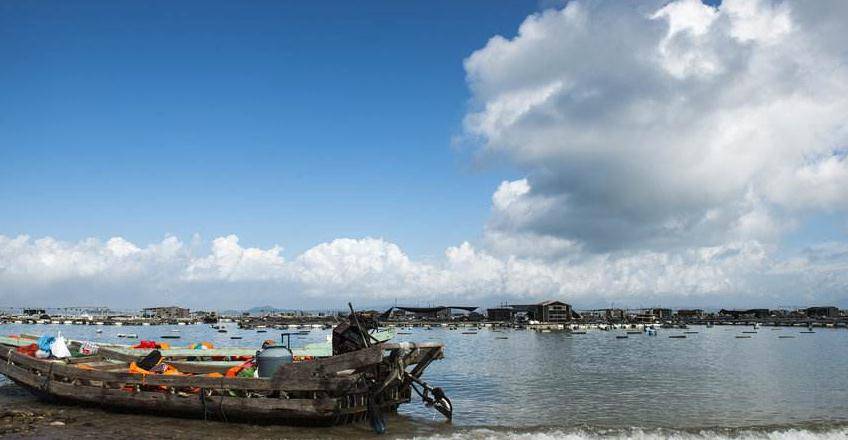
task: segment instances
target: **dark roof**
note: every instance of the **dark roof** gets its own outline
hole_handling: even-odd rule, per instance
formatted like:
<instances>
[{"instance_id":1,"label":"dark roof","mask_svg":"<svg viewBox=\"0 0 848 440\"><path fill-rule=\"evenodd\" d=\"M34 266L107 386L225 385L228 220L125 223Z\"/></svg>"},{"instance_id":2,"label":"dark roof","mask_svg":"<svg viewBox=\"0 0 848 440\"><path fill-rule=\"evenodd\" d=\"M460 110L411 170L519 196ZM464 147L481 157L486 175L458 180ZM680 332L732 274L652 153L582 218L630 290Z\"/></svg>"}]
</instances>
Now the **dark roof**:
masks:
<instances>
[{"instance_id":1,"label":"dark roof","mask_svg":"<svg viewBox=\"0 0 848 440\"><path fill-rule=\"evenodd\" d=\"M770 313L769 309L757 309L737 310L733 310L721 309L719 312L720 315L730 315L734 316L749 315L766 315Z\"/></svg>"},{"instance_id":2,"label":"dark roof","mask_svg":"<svg viewBox=\"0 0 848 440\"><path fill-rule=\"evenodd\" d=\"M458 309L467 311L471 312L477 309L479 307L465 306L449 306L427 307L403 307L399 306L394 308L408 312L419 313L433 313L444 310L449 309Z\"/></svg>"},{"instance_id":3,"label":"dark roof","mask_svg":"<svg viewBox=\"0 0 848 440\"><path fill-rule=\"evenodd\" d=\"M561 301L555 300L548 300L540 303L538 305L544 306L547 305L557 304L568 305L568 304Z\"/></svg>"},{"instance_id":4,"label":"dark roof","mask_svg":"<svg viewBox=\"0 0 848 440\"><path fill-rule=\"evenodd\" d=\"M544 306L555 304L560 304L568 306L569 304L561 301L555 300L549 300L534 304L517 304L510 306L518 310L525 311L535 307Z\"/></svg>"}]
</instances>

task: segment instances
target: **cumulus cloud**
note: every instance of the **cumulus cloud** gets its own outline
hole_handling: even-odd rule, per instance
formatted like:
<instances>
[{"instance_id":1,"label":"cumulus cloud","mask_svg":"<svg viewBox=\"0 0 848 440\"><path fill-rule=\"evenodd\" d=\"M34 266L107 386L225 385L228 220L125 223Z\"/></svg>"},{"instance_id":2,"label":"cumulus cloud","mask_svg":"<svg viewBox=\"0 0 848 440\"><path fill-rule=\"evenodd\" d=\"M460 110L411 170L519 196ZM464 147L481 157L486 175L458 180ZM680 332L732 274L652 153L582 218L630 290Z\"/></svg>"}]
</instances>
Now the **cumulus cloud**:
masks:
<instances>
[{"instance_id":1,"label":"cumulus cloud","mask_svg":"<svg viewBox=\"0 0 848 440\"><path fill-rule=\"evenodd\" d=\"M693 248L677 253L645 251L614 255L573 252L561 258L500 256L466 242L447 249L439 262L421 262L410 258L397 245L378 238L340 239L318 245L287 261L277 246L266 249L242 247L235 235L213 239L207 252L194 256L194 249L172 236L149 246L139 246L121 238L64 242L48 238L0 237L0 305L84 305L101 304L136 307L154 304L176 303L199 307L247 307L260 304L295 305L343 304L347 300L369 303L387 303L395 299L405 302L467 302L488 304L494 297L528 301L550 297L564 298L581 305L600 305L612 301L637 305L647 301L681 303L721 300L742 303L764 300L781 302L794 301L799 293L825 291L835 296L848 289L848 249L844 244L834 243L808 249L803 255L787 260L774 260L770 249L757 242L737 242L718 246Z\"/></svg>"},{"instance_id":2,"label":"cumulus cloud","mask_svg":"<svg viewBox=\"0 0 848 440\"><path fill-rule=\"evenodd\" d=\"M283 270L286 263L280 254L282 249L277 246L267 250L255 248L244 248L240 246L238 237L234 235L220 237L213 240L211 252L208 256L187 261L183 278L189 281L196 280L227 280L231 281L248 280L261 280L273 278Z\"/></svg>"},{"instance_id":3,"label":"cumulus cloud","mask_svg":"<svg viewBox=\"0 0 848 440\"><path fill-rule=\"evenodd\" d=\"M773 241L794 224L797 213L813 209L843 211L848 204L848 167L843 150L848 141L848 56L841 42L848 38L847 28L836 25L848 16L842 2L806 2L751 0L726 0L717 8L695 0L664 2L571 1L561 10L549 10L527 17L513 39L496 36L464 61L474 109L465 119L466 134L480 142L483 153L504 155L526 170L528 178L503 184L495 195L494 214L488 228L500 233L547 237L576 243L593 252L721 245L733 240Z\"/></svg>"}]
</instances>

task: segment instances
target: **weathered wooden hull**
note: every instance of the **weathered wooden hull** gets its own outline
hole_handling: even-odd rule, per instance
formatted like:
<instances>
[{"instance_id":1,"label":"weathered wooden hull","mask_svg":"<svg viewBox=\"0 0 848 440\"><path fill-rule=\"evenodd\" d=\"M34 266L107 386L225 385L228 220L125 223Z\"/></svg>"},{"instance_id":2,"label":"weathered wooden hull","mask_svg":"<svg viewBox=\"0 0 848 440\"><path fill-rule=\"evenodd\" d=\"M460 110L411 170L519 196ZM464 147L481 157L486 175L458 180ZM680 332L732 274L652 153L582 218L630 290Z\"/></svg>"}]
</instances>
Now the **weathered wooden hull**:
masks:
<instances>
[{"instance_id":1,"label":"weathered wooden hull","mask_svg":"<svg viewBox=\"0 0 848 440\"><path fill-rule=\"evenodd\" d=\"M57 390L45 391L29 385L24 382L12 379L16 383L40 399L52 403L76 405L101 408L109 411L139 413L161 416L191 418L260 424L280 424L284 425L325 427L360 422L367 419L367 410L364 406L347 411L322 411L323 401L309 409L303 408L293 409L288 405L257 405L235 402L238 398L211 396L207 398L205 404L198 399L193 402L189 399L150 392L141 392L129 397L107 393L92 397L80 396L78 388L73 390L74 396L64 396ZM406 398L380 404L382 412L395 412L399 405L410 401L407 389Z\"/></svg>"},{"instance_id":2,"label":"weathered wooden hull","mask_svg":"<svg viewBox=\"0 0 848 440\"><path fill-rule=\"evenodd\" d=\"M441 345L413 351L404 348L398 354L380 345L360 351L318 360L298 363L282 368L275 377L268 379L192 376L145 375L109 370L108 366L98 366L105 369L83 369L72 363L37 359L17 352L13 348L3 347L0 353L0 373L41 398L114 410L184 417L206 418L234 421L320 426L343 424L362 420L367 417L369 397L384 412L397 410L398 405L411 401L410 382L400 379L397 369L421 362L417 367L424 367L433 359L441 357ZM412 371L419 376L422 368L416 368Z\"/></svg>"}]
</instances>

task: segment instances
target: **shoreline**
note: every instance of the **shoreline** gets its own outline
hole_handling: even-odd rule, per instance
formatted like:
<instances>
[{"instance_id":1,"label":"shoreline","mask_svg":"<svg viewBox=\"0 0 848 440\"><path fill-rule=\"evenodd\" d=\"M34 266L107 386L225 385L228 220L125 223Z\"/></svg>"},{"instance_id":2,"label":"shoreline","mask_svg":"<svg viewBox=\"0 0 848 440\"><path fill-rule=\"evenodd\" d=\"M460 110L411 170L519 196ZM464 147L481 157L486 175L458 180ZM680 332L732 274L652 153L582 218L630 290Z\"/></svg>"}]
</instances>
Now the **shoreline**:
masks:
<instances>
[{"instance_id":1,"label":"shoreline","mask_svg":"<svg viewBox=\"0 0 848 440\"><path fill-rule=\"evenodd\" d=\"M165 436L174 439L186 439L202 437L208 439L242 438L247 439L274 438L293 438L306 439L319 438L342 439L375 437L367 427L354 425L341 428L301 428L278 425L260 425L157 416L108 411L97 407L58 405L40 401L14 383L0 384L0 438L36 438L40 439L125 437L136 438L158 438ZM604 426L582 425L566 426L546 425L513 427L505 426L453 425L414 420L403 414L392 416L393 431L381 437L396 439L414 438L494 440L539 439L614 439L637 438L649 440L655 438L704 439L786 439L799 437L828 439L848 437L848 421L828 421L816 420L783 424L740 426L690 426L684 427L662 426Z\"/></svg>"}]
</instances>

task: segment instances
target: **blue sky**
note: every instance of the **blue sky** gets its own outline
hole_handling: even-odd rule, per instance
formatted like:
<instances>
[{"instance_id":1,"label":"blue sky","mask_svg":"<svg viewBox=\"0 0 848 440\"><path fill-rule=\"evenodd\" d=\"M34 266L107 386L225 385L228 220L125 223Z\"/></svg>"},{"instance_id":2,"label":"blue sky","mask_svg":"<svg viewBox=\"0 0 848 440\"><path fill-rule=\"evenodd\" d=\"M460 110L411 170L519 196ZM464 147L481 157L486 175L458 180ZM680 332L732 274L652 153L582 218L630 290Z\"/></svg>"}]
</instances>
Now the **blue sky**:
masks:
<instances>
[{"instance_id":1,"label":"blue sky","mask_svg":"<svg viewBox=\"0 0 848 440\"><path fill-rule=\"evenodd\" d=\"M207 238L237 232L245 245L284 245L287 255L337 237L383 236L417 255L441 254L445 247L477 235L489 212L490 196L499 181L515 173L501 165L475 163L466 149L454 145L469 98L461 60L496 34L514 34L519 21L539 7L536 1L332 2L255 2L248 8L234 2L43 2L0 3L0 103L0 233L51 236L67 240L118 235L142 243L160 240L166 233L188 238L196 232Z\"/></svg>"},{"instance_id":2,"label":"blue sky","mask_svg":"<svg viewBox=\"0 0 848 440\"><path fill-rule=\"evenodd\" d=\"M580 305L760 306L830 303L848 306L848 130L848 54L844 46L848 7L840 0L804 1L591 0L440 0L345 2L0 2L0 305L48 303L59 294L69 305L105 302L120 306L150 306L165 295L184 305L256 306L338 305L353 302L453 302L485 304L558 298Z\"/></svg>"}]
</instances>

